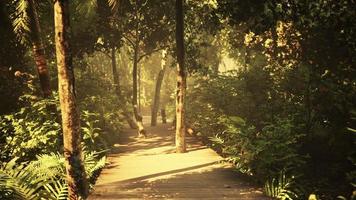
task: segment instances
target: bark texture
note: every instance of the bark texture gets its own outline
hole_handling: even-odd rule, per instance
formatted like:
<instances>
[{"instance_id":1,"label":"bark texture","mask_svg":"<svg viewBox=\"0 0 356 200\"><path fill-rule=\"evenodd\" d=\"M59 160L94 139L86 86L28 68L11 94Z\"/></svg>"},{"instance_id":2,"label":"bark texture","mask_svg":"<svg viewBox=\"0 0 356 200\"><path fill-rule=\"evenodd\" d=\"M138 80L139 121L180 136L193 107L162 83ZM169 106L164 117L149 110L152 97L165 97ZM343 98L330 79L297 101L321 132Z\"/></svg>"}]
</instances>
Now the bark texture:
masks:
<instances>
[{"instance_id":1,"label":"bark texture","mask_svg":"<svg viewBox=\"0 0 356 200\"><path fill-rule=\"evenodd\" d=\"M160 94L162 83L163 81L166 68L166 57L165 55L166 51L163 51L162 53L161 64L161 68L158 74L156 84L154 97L151 114L151 126L156 126L157 124L157 116L160 104Z\"/></svg>"},{"instance_id":2,"label":"bark texture","mask_svg":"<svg viewBox=\"0 0 356 200\"><path fill-rule=\"evenodd\" d=\"M184 63L184 27L183 4L183 0L176 0L176 36L177 58L177 75L176 108L176 153L182 153L186 152L185 131L186 133L185 120L185 104L184 99L185 101L186 79L186 71Z\"/></svg>"},{"instance_id":3,"label":"bark texture","mask_svg":"<svg viewBox=\"0 0 356 200\"><path fill-rule=\"evenodd\" d=\"M72 56L70 46L70 27L69 20L70 22L69 7L69 0L57 0L54 2L55 34L56 51L58 74L58 86L62 119L62 123L64 147L64 152L68 187L69 199L73 200L82 198L85 199L88 195L88 185L82 159L80 125L80 118L75 98L74 73L72 63Z\"/></svg>"},{"instance_id":4,"label":"bark texture","mask_svg":"<svg viewBox=\"0 0 356 200\"><path fill-rule=\"evenodd\" d=\"M36 66L37 72L39 77L41 89L44 97L46 98L51 96L50 76L45 56L45 52L41 37L41 30L37 11L34 0L28 0L29 6L29 11L30 25L31 37L30 35L33 51L33 55Z\"/></svg>"},{"instance_id":5,"label":"bark texture","mask_svg":"<svg viewBox=\"0 0 356 200\"><path fill-rule=\"evenodd\" d=\"M116 48L114 47L112 47L111 54L112 63L112 67L113 79L115 87L115 92L119 100L119 105L122 109L123 111L123 115L125 118L125 119L130 127L130 128L134 129L138 128L135 122L130 113L127 109L125 105L124 100L122 96L120 84L120 80L119 75L117 71L116 58Z\"/></svg>"}]
</instances>

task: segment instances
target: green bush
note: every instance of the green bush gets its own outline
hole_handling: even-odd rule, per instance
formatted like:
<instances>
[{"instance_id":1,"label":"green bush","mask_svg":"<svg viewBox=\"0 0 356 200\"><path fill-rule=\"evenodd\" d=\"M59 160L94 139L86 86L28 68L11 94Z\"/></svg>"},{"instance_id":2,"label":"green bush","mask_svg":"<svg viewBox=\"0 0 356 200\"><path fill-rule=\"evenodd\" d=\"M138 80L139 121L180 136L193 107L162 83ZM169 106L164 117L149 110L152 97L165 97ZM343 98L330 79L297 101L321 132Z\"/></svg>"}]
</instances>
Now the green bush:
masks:
<instances>
[{"instance_id":1,"label":"green bush","mask_svg":"<svg viewBox=\"0 0 356 200\"><path fill-rule=\"evenodd\" d=\"M226 129L220 133L217 134L212 141L216 142L218 137L220 141L219 145L224 155L228 156L230 160L234 162L239 169L243 172L255 175L261 180L266 180L269 178L277 176L283 169L289 172L301 167L304 163L304 158L297 153L299 140L303 135L294 133L290 120L278 119L275 124L267 124L261 131L257 131L253 126L249 125L242 119L236 116L232 117L225 116L219 118L219 123L225 125Z\"/></svg>"},{"instance_id":2,"label":"green bush","mask_svg":"<svg viewBox=\"0 0 356 200\"><path fill-rule=\"evenodd\" d=\"M214 75L204 79L197 79L191 91L188 95L188 99L191 103L187 107L188 122L196 131L200 135L206 138L210 138L210 145L225 156L229 160L234 163L239 170L245 173L255 175L262 182L277 176L283 169L289 173L302 166L305 161L305 157L299 154L300 142L304 135L297 131L301 128L296 127L293 115L280 116L276 115L273 117L269 114L268 105L260 105L260 102L268 102L266 86L269 82L253 83L249 83L248 78L248 74L231 73L223 75ZM250 91L247 86L253 85L254 89L259 90L260 94L253 94L257 91ZM258 72L260 78L265 80L263 72Z\"/></svg>"},{"instance_id":3,"label":"green bush","mask_svg":"<svg viewBox=\"0 0 356 200\"><path fill-rule=\"evenodd\" d=\"M67 185L65 179L65 173L60 110L59 105L58 94L54 93L52 98L48 99L44 99L32 94L36 93L34 89L21 97L20 102L22 106L20 110L11 114L0 116L0 151L2 152L0 156L0 199L67 199ZM107 84L107 81L93 78L89 80L85 79L78 79L79 84L85 82L85 85L89 88L94 85L97 91L87 92L78 94L78 100L81 112L81 121L82 141L85 169L90 183L90 187L92 187L96 179L101 168L105 166L106 159L105 154L112 144L113 140L113 136L118 135L122 127L121 119L119 114L120 110L115 103L115 99L113 95L108 95L106 89L97 86L103 84Z\"/></svg>"},{"instance_id":4,"label":"green bush","mask_svg":"<svg viewBox=\"0 0 356 200\"><path fill-rule=\"evenodd\" d=\"M59 151L62 147L61 143L62 139L61 132L61 127L59 119L58 103L58 99L40 99L34 96L29 95L25 95L21 97L27 104L18 111L18 112L0 117L0 126L1 140L0 149L2 153L1 156L1 160L8 160L14 157L20 157L21 160L33 160L36 155Z\"/></svg>"},{"instance_id":5,"label":"green bush","mask_svg":"<svg viewBox=\"0 0 356 200\"><path fill-rule=\"evenodd\" d=\"M36 155L47 154L53 152L62 151L63 146L62 141L62 134L58 95L54 94L54 99L41 99L35 96L25 95L21 99L26 103L19 111L8 115L0 116L0 149L2 153L0 159L2 161L7 161L15 157L19 157L21 161L28 161L36 159ZM90 112L86 110L81 112L81 121L83 144L89 151L99 151L110 148L112 136L120 131L122 124L119 120L120 118L114 113L107 111L103 114L96 112Z\"/></svg>"}]
</instances>

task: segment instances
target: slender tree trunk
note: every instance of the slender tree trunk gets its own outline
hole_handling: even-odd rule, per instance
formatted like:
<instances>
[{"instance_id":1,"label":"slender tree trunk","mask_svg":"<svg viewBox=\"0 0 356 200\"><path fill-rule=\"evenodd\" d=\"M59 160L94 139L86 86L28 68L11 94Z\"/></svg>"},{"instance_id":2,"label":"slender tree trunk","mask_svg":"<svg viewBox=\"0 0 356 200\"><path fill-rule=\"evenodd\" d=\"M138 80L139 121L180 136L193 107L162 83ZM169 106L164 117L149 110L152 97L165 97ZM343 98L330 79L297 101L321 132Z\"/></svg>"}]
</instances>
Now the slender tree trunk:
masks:
<instances>
[{"instance_id":1,"label":"slender tree trunk","mask_svg":"<svg viewBox=\"0 0 356 200\"><path fill-rule=\"evenodd\" d=\"M113 79L115 87L115 92L119 100L119 105L123 111L123 115L128 123L130 127L130 128L134 129L138 128L135 122L130 113L127 109L125 105L124 100L122 97L119 75L118 76L116 61L116 56L115 47L113 46L111 50L112 67Z\"/></svg>"},{"instance_id":2,"label":"slender tree trunk","mask_svg":"<svg viewBox=\"0 0 356 200\"><path fill-rule=\"evenodd\" d=\"M306 133L309 138L311 136L312 128L312 95L311 91L312 75L312 67L311 69L310 64L307 63L306 59L303 60L305 60L303 64L305 64L307 69L306 72L306 81L305 79L306 85L304 98L305 103L306 117Z\"/></svg>"},{"instance_id":3,"label":"slender tree trunk","mask_svg":"<svg viewBox=\"0 0 356 200\"><path fill-rule=\"evenodd\" d=\"M246 73L249 69L251 65L251 47L247 46L245 46L245 55L244 70Z\"/></svg>"},{"instance_id":4,"label":"slender tree trunk","mask_svg":"<svg viewBox=\"0 0 356 200\"><path fill-rule=\"evenodd\" d=\"M161 112L162 124L166 124L167 123L166 112L165 108L163 108L165 107L161 108Z\"/></svg>"},{"instance_id":5,"label":"slender tree trunk","mask_svg":"<svg viewBox=\"0 0 356 200\"><path fill-rule=\"evenodd\" d=\"M137 68L138 72L138 83L137 81L138 87L138 110L140 114L141 112L141 68L138 64Z\"/></svg>"},{"instance_id":6,"label":"slender tree trunk","mask_svg":"<svg viewBox=\"0 0 356 200\"><path fill-rule=\"evenodd\" d=\"M33 48L33 55L35 62L40 82L41 89L44 97L47 98L51 96L50 77L49 72L46 61L44 48L41 37L41 30L37 11L34 0L28 0L29 6L30 27L31 33L31 40Z\"/></svg>"},{"instance_id":7,"label":"slender tree trunk","mask_svg":"<svg viewBox=\"0 0 356 200\"><path fill-rule=\"evenodd\" d=\"M178 62L177 67L177 80L176 103L176 153L182 153L186 152L185 131L186 133L185 120L185 104L184 99L185 101L186 79L186 71L184 63L184 25L183 4L183 0L176 0L176 35L177 57Z\"/></svg>"},{"instance_id":8,"label":"slender tree trunk","mask_svg":"<svg viewBox=\"0 0 356 200\"><path fill-rule=\"evenodd\" d=\"M146 136L146 132L144 128L142 120L143 120L143 118L139 112L138 107L138 90L137 92L138 86L138 82L137 78L138 78L137 74L138 70L138 39L136 39L136 44L134 48L133 68L132 79L133 77L133 95L132 102L135 120L138 127L138 132L140 136Z\"/></svg>"},{"instance_id":9,"label":"slender tree trunk","mask_svg":"<svg viewBox=\"0 0 356 200\"><path fill-rule=\"evenodd\" d=\"M131 114L126 108L123 108L123 113L122 113L131 129L138 129L137 123L135 121L132 116L132 112Z\"/></svg>"},{"instance_id":10,"label":"slender tree trunk","mask_svg":"<svg viewBox=\"0 0 356 200\"><path fill-rule=\"evenodd\" d=\"M157 79L155 90L154 98L152 107L151 116L151 126L156 126L157 122L157 114L159 109L160 101L160 94L161 86L163 81L166 68L166 60L165 55L166 51L163 51L162 53L161 64L161 68L158 74Z\"/></svg>"},{"instance_id":11,"label":"slender tree trunk","mask_svg":"<svg viewBox=\"0 0 356 200\"><path fill-rule=\"evenodd\" d=\"M69 0L56 0L54 3L55 37L58 75L58 86L62 119L62 123L64 147L64 151L68 188L69 198L75 200L81 198L85 199L88 194L88 185L82 159L81 143L80 124L80 118L75 98L74 72L72 62L72 57L70 45L70 27L69 20L70 22L69 7Z\"/></svg>"},{"instance_id":12,"label":"slender tree trunk","mask_svg":"<svg viewBox=\"0 0 356 200\"><path fill-rule=\"evenodd\" d=\"M113 78L115 91L118 97L121 98L121 93L120 82L117 71L116 58L116 48L113 46L111 49L111 54L112 68Z\"/></svg>"},{"instance_id":13,"label":"slender tree trunk","mask_svg":"<svg viewBox=\"0 0 356 200\"><path fill-rule=\"evenodd\" d=\"M133 84L133 88L132 92L133 92L132 102L134 117L138 128L138 132L139 136L146 136L146 132L144 128L142 120L143 120L143 118L140 114L138 106L138 96L137 98L138 92L138 79L137 81L138 76L139 48L140 41L139 24L139 20L138 5L138 1L136 0L134 5L135 19L136 23L135 24L135 38L133 44L132 42L132 47L134 51L133 60L133 67L132 76Z\"/></svg>"}]
</instances>

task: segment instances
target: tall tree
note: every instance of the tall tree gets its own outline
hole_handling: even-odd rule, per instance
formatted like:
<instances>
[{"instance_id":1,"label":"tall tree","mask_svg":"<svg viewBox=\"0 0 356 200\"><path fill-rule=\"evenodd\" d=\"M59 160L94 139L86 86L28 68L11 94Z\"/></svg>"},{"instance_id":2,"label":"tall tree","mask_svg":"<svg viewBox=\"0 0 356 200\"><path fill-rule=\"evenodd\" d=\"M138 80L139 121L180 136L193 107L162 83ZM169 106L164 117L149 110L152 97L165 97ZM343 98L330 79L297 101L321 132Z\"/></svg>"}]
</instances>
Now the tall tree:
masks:
<instances>
[{"instance_id":1,"label":"tall tree","mask_svg":"<svg viewBox=\"0 0 356 200\"><path fill-rule=\"evenodd\" d=\"M186 71L184 63L184 23L183 4L183 0L176 0L176 42L177 64L177 80L176 103L176 153L182 153L186 152L185 134L186 130L185 123L185 104L186 80Z\"/></svg>"},{"instance_id":2,"label":"tall tree","mask_svg":"<svg viewBox=\"0 0 356 200\"><path fill-rule=\"evenodd\" d=\"M51 95L50 78L49 72L45 56L45 52L43 44L41 37L41 30L37 11L34 0L28 0L29 2L29 9L30 25L31 35L30 33L33 48L33 52L34 58L37 68L37 72L40 80L40 84L44 97L48 97Z\"/></svg>"},{"instance_id":3,"label":"tall tree","mask_svg":"<svg viewBox=\"0 0 356 200\"><path fill-rule=\"evenodd\" d=\"M118 103L121 108L123 112L123 115L128 123L130 127L135 129L138 128L134 120L127 109L125 105L125 101L122 95L121 91L119 74L118 74L116 58L116 49L114 45L112 45L111 54L112 69L114 85L115 85L115 92L119 100L119 103Z\"/></svg>"},{"instance_id":4,"label":"tall tree","mask_svg":"<svg viewBox=\"0 0 356 200\"><path fill-rule=\"evenodd\" d=\"M126 0L120 1L120 8L118 0L109 0L107 1L99 1L95 4L92 4L91 1L83 5L81 10L94 10L94 8L98 8L97 12L90 12L99 14L100 19L99 24L100 29L99 32L103 39L102 49L111 57L108 52L113 50L112 49L113 44L117 50L122 46L121 39L130 47L130 53L132 57L132 79L133 83L132 90L132 99L131 103L133 108L134 117L138 128L139 135L145 135L145 130L143 125L142 118L139 107L140 103L139 87L139 64L142 59L162 49L166 48L166 43L171 39L170 34L173 29L172 26L173 17L170 16L174 8L169 0L153 0L149 1L135 0ZM129 112L123 111L125 117L129 121L131 121L128 116ZM108 6L112 8L113 14L105 10Z\"/></svg>"},{"instance_id":5,"label":"tall tree","mask_svg":"<svg viewBox=\"0 0 356 200\"><path fill-rule=\"evenodd\" d=\"M49 72L46 61L44 47L41 37L41 30L36 6L34 0L21 0L17 2L17 3L14 21L13 22L15 32L23 43L27 42L25 36L28 36L29 42L32 46L33 50L33 56L36 64L37 72L39 77L41 89L44 97L48 97L51 95L50 78Z\"/></svg>"},{"instance_id":6,"label":"tall tree","mask_svg":"<svg viewBox=\"0 0 356 200\"><path fill-rule=\"evenodd\" d=\"M139 18L137 9L137 1L135 5L136 6L135 10L136 16L135 18L137 22L136 21L135 34L135 41L133 44L134 53L133 54L133 69L132 73L133 87L133 93L132 102L134 114L135 119L137 123L139 135L146 135L146 132L143 125L143 118L139 111L138 104L138 74L139 54L139 45L140 41L139 36L139 25L138 18Z\"/></svg>"},{"instance_id":7,"label":"tall tree","mask_svg":"<svg viewBox=\"0 0 356 200\"><path fill-rule=\"evenodd\" d=\"M167 65L166 64L166 55L167 51L163 50L162 53L161 64L161 68L158 74L156 84L154 97L151 114L151 126L156 126L157 122L157 115L160 103L160 92L162 83Z\"/></svg>"},{"instance_id":8,"label":"tall tree","mask_svg":"<svg viewBox=\"0 0 356 200\"><path fill-rule=\"evenodd\" d=\"M147 1L135 0L129 3L131 5L127 8L132 11L126 13L128 19L124 23L125 30L123 36L125 40L131 49L133 66L132 73L133 89L132 96L132 103L134 112L134 116L137 122L139 129L139 135L145 135L145 130L142 121L142 117L138 107L138 74L139 64L142 59L148 56L153 55L151 54L165 48L165 44L169 38L170 29L169 28L169 17L170 1Z\"/></svg>"},{"instance_id":9,"label":"tall tree","mask_svg":"<svg viewBox=\"0 0 356 200\"><path fill-rule=\"evenodd\" d=\"M58 75L58 86L62 119L62 123L65 161L69 196L72 199L86 198L88 194L88 185L82 159L80 125L80 119L75 98L76 98L74 82L74 74L72 62L72 56L70 42L70 27L69 0L56 0L54 3L55 38Z\"/></svg>"},{"instance_id":10,"label":"tall tree","mask_svg":"<svg viewBox=\"0 0 356 200\"><path fill-rule=\"evenodd\" d=\"M126 40L131 48L132 52L132 60L133 64L132 73L132 99L131 103L133 108L133 116L135 119L138 130L139 135L147 135L143 125L143 118L139 111L138 102L138 66L140 61L144 56L140 56L140 44L142 43L143 33L146 31L142 31L142 24L141 20L143 19L143 14L141 11L142 7L142 3L138 0L131 1L126 3L131 6L127 7L132 10L129 14L127 13L129 20L125 20L130 22L128 24L129 30L123 34L124 39ZM112 2L118 2L114 0L109 3L114 9L115 5L111 3Z\"/></svg>"}]
</instances>

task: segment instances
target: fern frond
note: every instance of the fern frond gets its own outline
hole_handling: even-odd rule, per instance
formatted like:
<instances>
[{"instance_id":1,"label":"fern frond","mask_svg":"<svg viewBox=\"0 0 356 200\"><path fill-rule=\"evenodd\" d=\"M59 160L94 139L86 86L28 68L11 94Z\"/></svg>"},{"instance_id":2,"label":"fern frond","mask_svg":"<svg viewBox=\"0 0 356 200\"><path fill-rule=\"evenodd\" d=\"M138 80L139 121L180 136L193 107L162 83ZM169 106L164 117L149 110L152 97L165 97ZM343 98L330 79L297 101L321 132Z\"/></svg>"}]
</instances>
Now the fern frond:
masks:
<instances>
[{"instance_id":1,"label":"fern frond","mask_svg":"<svg viewBox=\"0 0 356 200\"><path fill-rule=\"evenodd\" d=\"M291 190L291 187L293 183L293 179L287 177L284 171L283 171L279 174L278 179L273 178L265 183L264 190L266 195L280 200L292 200L297 198L298 196L295 192Z\"/></svg>"},{"instance_id":2,"label":"fern frond","mask_svg":"<svg viewBox=\"0 0 356 200\"><path fill-rule=\"evenodd\" d=\"M38 199L38 192L45 182L46 181L42 178L37 177L35 173L33 173L31 166L28 165L26 166L22 164L16 164L17 157L7 163L3 164L0 168L0 193L4 192L13 199L26 199L30 200L34 199Z\"/></svg>"},{"instance_id":3,"label":"fern frond","mask_svg":"<svg viewBox=\"0 0 356 200\"><path fill-rule=\"evenodd\" d=\"M29 2L26 0L17 0L16 3L16 7L14 12L12 16L12 22L14 30L14 32L21 43L24 44L28 42L28 38L30 33L30 17L28 13L29 6Z\"/></svg>"},{"instance_id":4,"label":"fern frond","mask_svg":"<svg viewBox=\"0 0 356 200\"><path fill-rule=\"evenodd\" d=\"M53 183L49 183L45 185L44 186L44 187L49 194L48 198L55 200L67 200L68 196L68 186L66 182L62 180L57 180L59 181L54 181Z\"/></svg>"},{"instance_id":5,"label":"fern frond","mask_svg":"<svg viewBox=\"0 0 356 200\"><path fill-rule=\"evenodd\" d=\"M94 174L99 170L105 167L106 163L106 157L104 156L105 157L101 157L98 161L97 160L95 164L93 163L92 165L86 166L86 172L89 178L93 177Z\"/></svg>"},{"instance_id":6,"label":"fern frond","mask_svg":"<svg viewBox=\"0 0 356 200\"><path fill-rule=\"evenodd\" d=\"M43 177L48 180L52 179L56 179L65 177L65 161L63 156L59 153L50 153L52 154L45 155L41 155L37 156L37 160L32 162L31 162L30 166L31 166L33 171L37 174L38 177Z\"/></svg>"},{"instance_id":7,"label":"fern frond","mask_svg":"<svg viewBox=\"0 0 356 200\"><path fill-rule=\"evenodd\" d=\"M108 3L114 13L117 13L118 12L119 4L119 0L108 0Z\"/></svg>"},{"instance_id":8,"label":"fern frond","mask_svg":"<svg viewBox=\"0 0 356 200\"><path fill-rule=\"evenodd\" d=\"M92 178L95 173L96 172L104 167L105 167L106 161L106 156L99 158L99 154L103 152L89 152L83 151L84 157L84 164L86 173L88 177L88 178Z\"/></svg>"}]
</instances>

